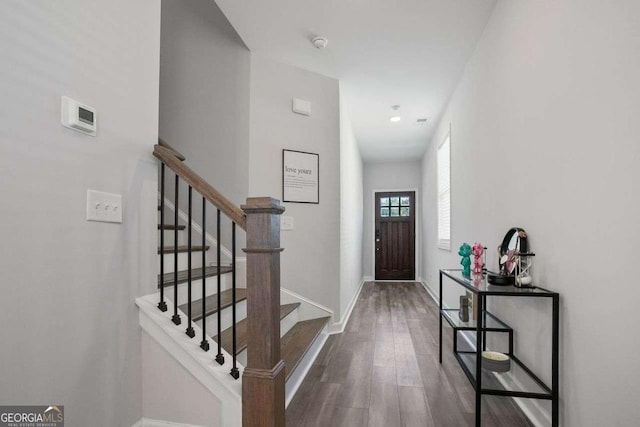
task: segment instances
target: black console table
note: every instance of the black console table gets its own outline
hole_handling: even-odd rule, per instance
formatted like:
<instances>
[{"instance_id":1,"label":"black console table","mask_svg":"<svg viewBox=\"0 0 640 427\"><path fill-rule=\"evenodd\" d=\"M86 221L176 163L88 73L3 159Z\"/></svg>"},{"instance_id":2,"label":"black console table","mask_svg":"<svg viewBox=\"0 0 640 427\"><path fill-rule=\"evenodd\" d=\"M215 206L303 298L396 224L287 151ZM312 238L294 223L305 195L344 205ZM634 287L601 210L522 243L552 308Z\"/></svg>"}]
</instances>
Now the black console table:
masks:
<instances>
[{"instance_id":1,"label":"black console table","mask_svg":"<svg viewBox=\"0 0 640 427\"><path fill-rule=\"evenodd\" d=\"M539 287L523 287L490 285L487 281L486 275L476 279L463 276L460 270L446 269L439 272L439 305L440 309L439 324L439 360L442 364L442 321L443 317L453 328L454 355L476 391L476 407L475 422L477 427L481 426L481 398L482 394L552 400L552 426L557 427L559 420L558 383L559 321L559 294ZM486 310L488 297L508 296L517 297L550 298L552 302L552 385L548 386L523 363L515 356L513 348L513 330L508 325ZM508 373L498 374L482 369L482 351L486 349L486 332L508 333L509 343L508 353L511 359L511 368ZM477 313L477 321L470 316L469 322L463 322L458 315L458 309L444 309L442 304L443 288L443 281L445 277L476 295ZM463 351L458 349L457 341L458 331L475 331L476 335L475 351ZM518 381L501 381L499 375L517 377Z\"/></svg>"}]
</instances>

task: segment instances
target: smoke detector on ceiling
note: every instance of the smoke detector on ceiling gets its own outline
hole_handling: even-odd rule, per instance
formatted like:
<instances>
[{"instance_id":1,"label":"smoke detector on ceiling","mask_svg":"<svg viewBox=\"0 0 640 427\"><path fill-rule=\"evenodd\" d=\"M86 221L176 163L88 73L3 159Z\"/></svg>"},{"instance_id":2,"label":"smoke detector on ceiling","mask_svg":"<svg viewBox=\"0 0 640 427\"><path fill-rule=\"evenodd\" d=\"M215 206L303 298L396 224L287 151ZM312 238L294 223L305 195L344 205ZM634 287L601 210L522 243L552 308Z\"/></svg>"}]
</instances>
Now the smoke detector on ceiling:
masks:
<instances>
[{"instance_id":1,"label":"smoke detector on ceiling","mask_svg":"<svg viewBox=\"0 0 640 427\"><path fill-rule=\"evenodd\" d=\"M318 49L323 49L327 46L328 42L326 38L319 36L315 37L311 40L311 41L314 46Z\"/></svg>"}]
</instances>

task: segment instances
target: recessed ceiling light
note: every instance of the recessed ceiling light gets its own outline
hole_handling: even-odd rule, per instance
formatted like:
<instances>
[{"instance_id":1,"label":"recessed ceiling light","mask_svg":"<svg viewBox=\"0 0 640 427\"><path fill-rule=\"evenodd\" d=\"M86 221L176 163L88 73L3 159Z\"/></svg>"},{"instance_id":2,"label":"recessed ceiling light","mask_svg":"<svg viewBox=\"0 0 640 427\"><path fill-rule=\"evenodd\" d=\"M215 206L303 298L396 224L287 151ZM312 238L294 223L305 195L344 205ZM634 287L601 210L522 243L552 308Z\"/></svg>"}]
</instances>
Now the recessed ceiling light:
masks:
<instances>
[{"instance_id":1,"label":"recessed ceiling light","mask_svg":"<svg viewBox=\"0 0 640 427\"><path fill-rule=\"evenodd\" d=\"M393 116L390 117L390 121L396 123L401 121L401 116L400 116L398 111L400 107L400 105L392 105L391 108L394 112Z\"/></svg>"}]
</instances>

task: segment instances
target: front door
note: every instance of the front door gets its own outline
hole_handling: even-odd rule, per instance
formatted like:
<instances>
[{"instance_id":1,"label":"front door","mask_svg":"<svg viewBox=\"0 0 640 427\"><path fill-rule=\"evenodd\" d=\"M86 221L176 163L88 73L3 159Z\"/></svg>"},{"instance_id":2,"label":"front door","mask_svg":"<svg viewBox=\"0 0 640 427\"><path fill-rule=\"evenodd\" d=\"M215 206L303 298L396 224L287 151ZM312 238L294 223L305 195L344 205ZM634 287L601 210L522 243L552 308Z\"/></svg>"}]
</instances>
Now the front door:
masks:
<instances>
[{"instance_id":1,"label":"front door","mask_svg":"<svg viewBox=\"0 0 640 427\"><path fill-rule=\"evenodd\" d=\"M375 198L375 280L415 280L415 192L376 192Z\"/></svg>"}]
</instances>

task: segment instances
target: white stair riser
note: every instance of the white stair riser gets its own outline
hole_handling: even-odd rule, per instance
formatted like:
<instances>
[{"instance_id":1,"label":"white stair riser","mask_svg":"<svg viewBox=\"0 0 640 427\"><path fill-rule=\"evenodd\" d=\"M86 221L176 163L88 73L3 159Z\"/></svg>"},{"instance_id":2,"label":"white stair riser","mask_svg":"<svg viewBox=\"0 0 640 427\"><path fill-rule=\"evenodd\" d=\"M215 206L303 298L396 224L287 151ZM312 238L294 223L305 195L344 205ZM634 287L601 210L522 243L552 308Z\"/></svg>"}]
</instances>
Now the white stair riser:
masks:
<instances>
[{"instance_id":1,"label":"white stair riser","mask_svg":"<svg viewBox=\"0 0 640 427\"><path fill-rule=\"evenodd\" d=\"M280 336L283 337L299 320L299 307L295 307L297 308L294 310L283 319L281 320L280 325Z\"/></svg>"},{"instance_id":2,"label":"white stair riser","mask_svg":"<svg viewBox=\"0 0 640 427\"><path fill-rule=\"evenodd\" d=\"M206 277L206 296L215 295L217 292L217 276ZM181 305L188 302L188 283L186 282L178 285L178 304ZM192 281L192 301L196 301L202 298L202 279ZM221 274L221 290L223 291L231 288L231 274ZM165 294L171 298L173 298L174 292L174 286L165 286Z\"/></svg>"},{"instance_id":3,"label":"white stair riser","mask_svg":"<svg viewBox=\"0 0 640 427\"><path fill-rule=\"evenodd\" d=\"M173 246L174 242L174 230L164 230L164 242L165 246ZM187 244L188 238L186 233L186 229L184 230L178 230L178 239L179 245ZM191 244L201 244L201 241L199 239L196 243L196 238L200 239L200 237L194 234L192 237L193 240ZM158 230L158 243L160 243L160 230Z\"/></svg>"},{"instance_id":4,"label":"white stair riser","mask_svg":"<svg viewBox=\"0 0 640 427\"><path fill-rule=\"evenodd\" d=\"M173 272L174 260L174 253L164 253L164 272L166 273ZM180 252L178 255L178 271L183 271L188 269L188 252ZM192 251L192 268L198 268L202 266L202 251ZM206 254L206 259L205 261L207 266L215 265L215 254L210 249Z\"/></svg>"},{"instance_id":5,"label":"white stair riser","mask_svg":"<svg viewBox=\"0 0 640 427\"><path fill-rule=\"evenodd\" d=\"M213 337L217 335L217 320L218 314L215 313L206 317L206 331L209 336ZM222 310L221 317L221 330L223 331L232 326L232 307L230 306ZM236 320L237 322L247 317L247 312L246 299L236 304ZM202 325L202 319L196 323L201 327Z\"/></svg>"}]
</instances>

